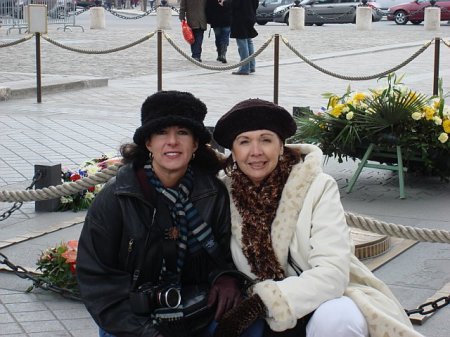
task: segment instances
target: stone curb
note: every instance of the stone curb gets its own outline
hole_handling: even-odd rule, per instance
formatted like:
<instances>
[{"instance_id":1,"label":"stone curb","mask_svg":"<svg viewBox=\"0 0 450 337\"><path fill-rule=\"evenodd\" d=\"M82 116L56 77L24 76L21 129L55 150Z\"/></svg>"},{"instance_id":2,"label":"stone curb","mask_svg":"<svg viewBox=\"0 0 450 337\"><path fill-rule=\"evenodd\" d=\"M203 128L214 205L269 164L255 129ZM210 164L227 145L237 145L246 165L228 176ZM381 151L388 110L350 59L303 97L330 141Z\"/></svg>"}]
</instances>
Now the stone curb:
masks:
<instances>
[{"instance_id":1,"label":"stone curb","mask_svg":"<svg viewBox=\"0 0 450 337\"><path fill-rule=\"evenodd\" d=\"M84 76L65 76L43 75L41 81L42 93L45 94L60 92L70 90L75 90L98 87L107 86L109 79L107 78L95 78ZM0 101L4 101L12 99L31 97L35 96L37 87L36 80L27 79L25 80L13 81L3 84L6 86L0 86Z\"/></svg>"}]
</instances>

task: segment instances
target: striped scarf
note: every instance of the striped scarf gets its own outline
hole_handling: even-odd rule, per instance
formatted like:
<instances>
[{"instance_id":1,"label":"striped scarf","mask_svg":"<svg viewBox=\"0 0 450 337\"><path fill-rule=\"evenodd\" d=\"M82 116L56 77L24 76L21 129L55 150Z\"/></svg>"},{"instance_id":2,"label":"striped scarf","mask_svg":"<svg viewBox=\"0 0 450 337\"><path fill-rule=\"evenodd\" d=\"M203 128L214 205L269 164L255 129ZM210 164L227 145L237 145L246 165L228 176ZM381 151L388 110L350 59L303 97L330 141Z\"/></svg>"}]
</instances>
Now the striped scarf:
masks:
<instances>
[{"instance_id":1,"label":"striped scarf","mask_svg":"<svg viewBox=\"0 0 450 337\"><path fill-rule=\"evenodd\" d=\"M189 197L193 187L193 172L190 165L177 188L165 188L159 179L155 174L151 163L148 163L143 167L149 182L155 188L158 193L168 200L170 204L169 209L173 224L179 230L177 263L177 271L180 273L182 269L187 251L194 253L200 250L203 245L214 244L214 237L211 228L202 218L192 203Z\"/></svg>"}]
</instances>

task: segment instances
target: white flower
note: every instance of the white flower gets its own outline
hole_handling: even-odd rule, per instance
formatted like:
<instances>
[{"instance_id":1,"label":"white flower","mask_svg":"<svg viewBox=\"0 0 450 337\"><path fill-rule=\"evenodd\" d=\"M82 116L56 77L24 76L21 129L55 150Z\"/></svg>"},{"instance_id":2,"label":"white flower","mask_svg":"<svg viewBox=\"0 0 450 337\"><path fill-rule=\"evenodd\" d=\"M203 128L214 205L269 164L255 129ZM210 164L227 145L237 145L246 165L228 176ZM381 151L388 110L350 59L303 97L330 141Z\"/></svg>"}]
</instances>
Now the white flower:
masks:
<instances>
[{"instance_id":1,"label":"white flower","mask_svg":"<svg viewBox=\"0 0 450 337\"><path fill-rule=\"evenodd\" d=\"M346 115L346 119L348 120L351 120L353 118L354 114L351 110L350 113L349 111Z\"/></svg>"},{"instance_id":2,"label":"white flower","mask_svg":"<svg viewBox=\"0 0 450 337\"><path fill-rule=\"evenodd\" d=\"M422 113L418 112L414 112L411 116L414 120L420 120L422 117Z\"/></svg>"},{"instance_id":3,"label":"white flower","mask_svg":"<svg viewBox=\"0 0 450 337\"><path fill-rule=\"evenodd\" d=\"M443 133L442 132L438 138L438 140L442 143L446 143L448 139L448 134L444 132Z\"/></svg>"},{"instance_id":4,"label":"white flower","mask_svg":"<svg viewBox=\"0 0 450 337\"><path fill-rule=\"evenodd\" d=\"M94 165L89 165L84 168L86 171L88 175L89 176L93 175L99 171L99 170L98 166Z\"/></svg>"},{"instance_id":5,"label":"white flower","mask_svg":"<svg viewBox=\"0 0 450 337\"><path fill-rule=\"evenodd\" d=\"M440 117L436 116L435 117L434 115L433 120L436 125L441 125L442 123L442 119Z\"/></svg>"},{"instance_id":6,"label":"white flower","mask_svg":"<svg viewBox=\"0 0 450 337\"><path fill-rule=\"evenodd\" d=\"M347 106L345 106L342 110L343 113L346 113L350 111L350 108Z\"/></svg>"},{"instance_id":7,"label":"white flower","mask_svg":"<svg viewBox=\"0 0 450 337\"><path fill-rule=\"evenodd\" d=\"M86 200L93 200L95 196L92 192L86 192L85 197Z\"/></svg>"},{"instance_id":8,"label":"white flower","mask_svg":"<svg viewBox=\"0 0 450 337\"><path fill-rule=\"evenodd\" d=\"M72 196L62 196L60 199L60 201L62 204L71 203L73 202L73 200Z\"/></svg>"},{"instance_id":9,"label":"white flower","mask_svg":"<svg viewBox=\"0 0 450 337\"><path fill-rule=\"evenodd\" d=\"M446 116L450 116L450 106L446 105L444 105L443 109L443 113L444 117Z\"/></svg>"},{"instance_id":10,"label":"white flower","mask_svg":"<svg viewBox=\"0 0 450 337\"><path fill-rule=\"evenodd\" d=\"M407 87L403 85L399 85L396 89L398 89L400 92L400 96L406 96L409 92L410 91Z\"/></svg>"}]
</instances>

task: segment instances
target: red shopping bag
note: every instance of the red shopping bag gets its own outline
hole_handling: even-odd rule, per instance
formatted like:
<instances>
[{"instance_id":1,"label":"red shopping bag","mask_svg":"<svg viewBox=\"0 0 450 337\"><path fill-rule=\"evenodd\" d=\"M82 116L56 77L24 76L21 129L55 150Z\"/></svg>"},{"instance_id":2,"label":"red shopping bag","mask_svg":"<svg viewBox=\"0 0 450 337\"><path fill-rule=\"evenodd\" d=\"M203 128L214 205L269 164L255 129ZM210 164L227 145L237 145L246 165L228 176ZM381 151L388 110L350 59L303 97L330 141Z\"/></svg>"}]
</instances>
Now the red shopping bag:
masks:
<instances>
[{"instance_id":1,"label":"red shopping bag","mask_svg":"<svg viewBox=\"0 0 450 337\"><path fill-rule=\"evenodd\" d=\"M195 40L192 29L191 28L187 23L186 20L182 20L181 24L182 28L182 31L184 39L190 44L193 44Z\"/></svg>"}]
</instances>

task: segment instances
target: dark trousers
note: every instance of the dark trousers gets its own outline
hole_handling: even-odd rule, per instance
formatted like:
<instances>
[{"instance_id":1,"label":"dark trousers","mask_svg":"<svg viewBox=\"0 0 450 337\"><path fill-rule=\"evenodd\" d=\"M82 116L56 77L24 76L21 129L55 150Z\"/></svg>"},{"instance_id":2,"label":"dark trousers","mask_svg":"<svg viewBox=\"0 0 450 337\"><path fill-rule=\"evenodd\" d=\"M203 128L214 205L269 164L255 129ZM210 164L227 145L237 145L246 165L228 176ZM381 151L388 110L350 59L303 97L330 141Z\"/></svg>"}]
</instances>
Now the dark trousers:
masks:
<instances>
[{"instance_id":1,"label":"dark trousers","mask_svg":"<svg viewBox=\"0 0 450 337\"><path fill-rule=\"evenodd\" d=\"M204 30L202 29L192 29L194 36L195 40L193 44L191 45L191 49L192 57L196 59L201 59L202 47L203 38L204 34Z\"/></svg>"}]
</instances>

